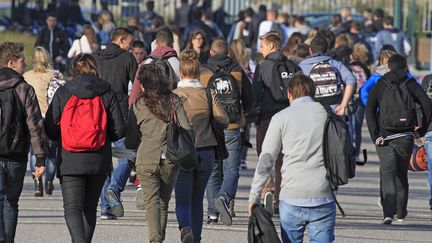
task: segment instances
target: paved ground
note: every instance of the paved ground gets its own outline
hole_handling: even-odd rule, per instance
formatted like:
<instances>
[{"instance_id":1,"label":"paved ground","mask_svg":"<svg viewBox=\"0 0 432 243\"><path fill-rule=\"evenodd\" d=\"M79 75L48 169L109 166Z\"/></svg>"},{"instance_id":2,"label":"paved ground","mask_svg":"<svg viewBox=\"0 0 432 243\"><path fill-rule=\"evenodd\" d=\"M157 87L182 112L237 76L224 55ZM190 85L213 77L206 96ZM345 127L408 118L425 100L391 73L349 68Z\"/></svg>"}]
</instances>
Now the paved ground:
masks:
<instances>
[{"instance_id":1,"label":"paved ground","mask_svg":"<svg viewBox=\"0 0 432 243\"><path fill-rule=\"evenodd\" d=\"M340 190L338 199L348 215L343 219L338 212L337 219L336 242L431 242L432 223L429 219L430 213L427 203L429 193L426 173L410 173L410 198L408 206L409 213L405 223L401 225L384 226L380 224L382 213L377 204L379 178L377 156L374 148L367 137L366 128L362 132L366 142L364 148L368 149L369 161L365 167L357 167L356 177L347 185ZM16 242L32 242L36 243L57 242L69 242L70 240L65 222L63 217L61 192L57 183L53 196L38 198L33 197L33 184L29 173L25 181L25 185L20 202L20 211ZM126 212L124 217L116 221L98 221L93 242L148 242L147 225L143 211L138 211L134 205L135 188L129 185L123 195ZM240 243L247 242L247 227L248 217L246 212L248 194L257 158L255 151L251 149L248 159L249 169L241 171L241 177L236 205L237 216L234 220L232 227L204 225L203 238L202 242L216 243L221 242L229 243L233 242ZM170 206L169 223L167 232L166 243L179 242L179 237L174 210L174 200ZM278 218L273 218L278 226Z\"/></svg>"}]
</instances>

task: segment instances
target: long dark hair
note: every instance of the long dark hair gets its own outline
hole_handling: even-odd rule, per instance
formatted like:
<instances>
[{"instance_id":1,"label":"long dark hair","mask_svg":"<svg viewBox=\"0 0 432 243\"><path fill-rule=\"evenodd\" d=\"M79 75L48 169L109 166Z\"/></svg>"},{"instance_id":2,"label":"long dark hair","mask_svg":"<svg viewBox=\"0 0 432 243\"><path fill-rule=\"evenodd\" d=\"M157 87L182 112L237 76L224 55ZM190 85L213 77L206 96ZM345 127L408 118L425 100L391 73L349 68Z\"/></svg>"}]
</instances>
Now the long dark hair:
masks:
<instances>
[{"instance_id":1,"label":"long dark hair","mask_svg":"<svg viewBox=\"0 0 432 243\"><path fill-rule=\"evenodd\" d=\"M138 79L143 88L144 88L142 96L143 100L145 104L152 114L161 120L167 122L171 122L171 111L175 111L175 107L174 102L175 95L169 90L170 83L163 70L154 64L146 64L141 66L138 75Z\"/></svg>"},{"instance_id":2,"label":"long dark hair","mask_svg":"<svg viewBox=\"0 0 432 243\"><path fill-rule=\"evenodd\" d=\"M200 46L201 52L205 52L209 50L209 46L207 42L205 33L203 31L199 30L196 31L192 32L190 36L189 37L187 45L185 49L185 50L189 49L193 49L193 47L192 40L196 38L199 35L201 35L203 39L203 43L201 47Z\"/></svg>"}]
</instances>

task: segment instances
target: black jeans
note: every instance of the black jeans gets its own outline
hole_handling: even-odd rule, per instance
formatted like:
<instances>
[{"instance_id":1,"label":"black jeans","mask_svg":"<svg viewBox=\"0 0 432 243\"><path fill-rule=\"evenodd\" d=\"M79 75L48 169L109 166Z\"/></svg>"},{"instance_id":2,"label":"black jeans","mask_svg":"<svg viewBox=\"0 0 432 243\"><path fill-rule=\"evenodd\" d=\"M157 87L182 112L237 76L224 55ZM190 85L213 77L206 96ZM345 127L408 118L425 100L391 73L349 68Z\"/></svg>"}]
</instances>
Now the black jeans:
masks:
<instances>
[{"instance_id":1,"label":"black jeans","mask_svg":"<svg viewBox=\"0 0 432 243\"><path fill-rule=\"evenodd\" d=\"M70 235L73 243L91 243L96 224L96 214L99 196L103 185L107 175L66 175L61 177L61 183L63 198L65 218Z\"/></svg>"},{"instance_id":2,"label":"black jeans","mask_svg":"<svg viewBox=\"0 0 432 243\"><path fill-rule=\"evenodd\" d=\"M392 217L396 214L398 218L405 218L407 213L408 193L409 187L407 173L408 169L408 165L413 148L413 137L402 137L387 142L382 146L377 146L377 151L380 162L381 197L383 208L384 217Z\"/></svg>"},{"instance_id":3,"label":"black jeans","mask_svg":"<svg viewBox=\"0 0 432 243\"><path fill-rule=\"evenodd\" d=\"M26 173L27 163L23 162L12 162L0 161L0 242L13 243L14 241L17 223L18 213L18 201L22 191L23 185L23 181Z\"/></svg>"}]
</instances>

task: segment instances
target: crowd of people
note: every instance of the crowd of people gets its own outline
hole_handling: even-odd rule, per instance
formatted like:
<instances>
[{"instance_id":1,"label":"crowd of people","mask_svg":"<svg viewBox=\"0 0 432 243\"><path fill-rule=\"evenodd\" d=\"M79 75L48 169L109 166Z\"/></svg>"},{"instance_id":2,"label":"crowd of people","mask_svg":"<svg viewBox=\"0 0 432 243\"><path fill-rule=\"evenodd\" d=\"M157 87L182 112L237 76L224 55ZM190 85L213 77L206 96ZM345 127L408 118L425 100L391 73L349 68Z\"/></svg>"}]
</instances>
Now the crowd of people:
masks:
<instances>
[{"instance_id":1,"label":"crowd of people","mask_svg":"<svg viewBox=\"0 0 432 243\"><path fill-rule=\"evenodd\" d=\"M232 224L240 168L247 168L247 154L250 144L250 128L256 126L256 151L259 157L249 197L249 214L262 203L270 215L279 214L283 242L302 242L306 226L312 242L334 242L336 207L334 195L328 181L323 156L323 138L328 109L344 120L349 128L358 164L366 164L366 151L361 151L361 131L365 114L371 138L375 144L380 162L380 188L379 203L383 210L383 224L402 223L407 215L408 189L408 165L416 136L424 137L425 152L429 155L428 164L432 168L432 103L432 77L426 77L421 86L409 71L406 58L410 51L410 43L403 32L393 26L393 18L380 9L364 11L364 22L353 21L350 8L345 8L333 17L333 23L325 29L311 28L303 17L285 14L261 5L256 13L251 7L241 11L235 24L230 27L221 21L221 9L214 14L184 0L176 13L176 25L166 25L164 19L153 11L154 1L147 1L147 12L130 17L125 27L115 27L112 14L105 9L99 14L97 26L82 22L82 35L72 41L58 22L60 15L48 12L45 26L39 31L32 55L33 68L26 72L22 44L14 42L0 43L0 100L2 122L0 149L0 183L7 189L0 192L3 224L0 230L0 241L13 242L17 223L18 206L29 155L35 186L34 196L52 195L56 177L60 179L66 223L73 242L91 242L96 225L98 204L101 220L114 220L124 216L121 194L129 180L136 185L136 207L146 212L150 242L164 242L171 193L175 192L175 210L182 242L200 243L205 211L202 201L207 200L207 224ZM194 141L197 165L191 169L174 162L170 154L169 133L173 123ZM131 150L137 152L133 159L120 153ZM432 211L432 175L430 171L431 198L429 205ZM113 168L112 156L118 157L117 167Z\"/></svg>"}]
</instances>

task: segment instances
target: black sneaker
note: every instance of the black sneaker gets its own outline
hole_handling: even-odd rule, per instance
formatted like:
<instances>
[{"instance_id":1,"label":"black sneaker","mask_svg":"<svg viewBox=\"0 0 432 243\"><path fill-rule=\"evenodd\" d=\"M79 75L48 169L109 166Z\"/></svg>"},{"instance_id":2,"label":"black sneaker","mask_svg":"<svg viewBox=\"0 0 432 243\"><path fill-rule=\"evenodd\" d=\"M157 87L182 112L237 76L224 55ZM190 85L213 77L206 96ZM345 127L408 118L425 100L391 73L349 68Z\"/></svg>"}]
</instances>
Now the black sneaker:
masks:
<instances>
[{"instance_id":1,"label":"black sneaker","mask_svg":"<svg viewBox=\"0 0 432 243\"><path fill-rule=\"evenodd\" d=\"M220 197L215 200L215 205L219 212L219 215L223 224L230 226L232 225L232 218L229 212L229 209L227 205L226 200L222 197Z\"/></svg>"},{"instance_id":2,"label":"black sneaker","mask_svg":"<svg viewBox=\"0 0 432 243\"><path fill-rule=\"evenodd\" d=\"M45 194L48 195L52 195L52 193L54 189L53 181L46 181L45 184Z\"/></svg>"},{"instance_id":3,"label":"black sneaker","mask_svg":"<svg viewBox=\"0 0 432 243\"><path fill-rule=\"evenodd\" d=\"M113 190L108 189L105 194L105 197L107 205L109 205L109 208L111 208L111 214L115 215L117 217L123 217L124 215L124 209L119 197L117 195Z\"/></svg>"},{"instance_id":4,"label":"black sneaker","mask_svg":"<svg viewBox=\"0 0 432 243\"><path fill-rule=\"evenodd\" d=\"M214 225L218 224L218 218L217 217L215 218L211 218L209 215L206 222L208 223L206 224L210 224Z\"/></svg>"}]
</instances>

